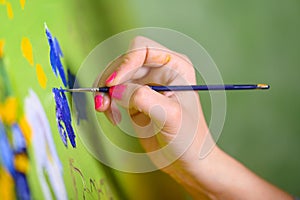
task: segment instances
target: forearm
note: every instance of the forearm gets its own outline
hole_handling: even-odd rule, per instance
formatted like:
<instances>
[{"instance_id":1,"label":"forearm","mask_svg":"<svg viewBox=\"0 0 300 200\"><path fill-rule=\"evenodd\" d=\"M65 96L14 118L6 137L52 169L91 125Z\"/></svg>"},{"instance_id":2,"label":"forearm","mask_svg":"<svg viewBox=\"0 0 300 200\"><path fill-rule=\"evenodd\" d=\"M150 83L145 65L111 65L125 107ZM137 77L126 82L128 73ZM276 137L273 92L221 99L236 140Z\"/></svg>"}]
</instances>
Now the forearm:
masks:
<instances>
[{"instance_id":1,"label":"forearm","mask_svg":"<svg viewBox=\"0 0 300 200\"><path fill-rule=\"evenodd\" d=\"M273 199L288 200L293 199L291 196L265 181L253 173L241 164L232 158L217 147L215 147L209 155L203 159L196 159L189 164L183 169L179 169L175 167L174 174L171 176L184 186L189 193L196 199L203 199L203 195L204 195L211 199L257 199Z\"/></svg>"}]
</instances>

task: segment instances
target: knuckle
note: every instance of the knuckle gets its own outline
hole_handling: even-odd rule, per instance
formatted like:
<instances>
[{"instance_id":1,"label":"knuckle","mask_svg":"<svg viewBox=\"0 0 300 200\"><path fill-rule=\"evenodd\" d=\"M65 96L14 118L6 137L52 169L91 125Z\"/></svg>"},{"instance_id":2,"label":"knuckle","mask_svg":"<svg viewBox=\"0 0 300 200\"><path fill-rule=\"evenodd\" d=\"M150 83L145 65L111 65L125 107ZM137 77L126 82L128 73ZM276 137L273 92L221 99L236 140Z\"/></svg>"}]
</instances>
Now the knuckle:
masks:
<instances>
[{"instance_id":1,"label":"knuckle","mask_svg":"<svg viewBox=\"0 0 300 200\"><path fill-rule=\"evenodd\" d=\"M147 97L148 90L146 86L142 86L142 87L137 88L134 92L132 96L132 101L133 105L139 105L144 102L145 102L145 100Z\"/></svg>"},{"instance_id":2,"label":"knuckle","mask_svg":"<svg viewBox=\"0 0 300 200\"><path fill-rule=\"evenodd\" d=\"M130 55L128 54L126 54L123 59L122 61L122 65L123 63L125 65L130 63L131 61Z\"/></svg>"}]
</instances>

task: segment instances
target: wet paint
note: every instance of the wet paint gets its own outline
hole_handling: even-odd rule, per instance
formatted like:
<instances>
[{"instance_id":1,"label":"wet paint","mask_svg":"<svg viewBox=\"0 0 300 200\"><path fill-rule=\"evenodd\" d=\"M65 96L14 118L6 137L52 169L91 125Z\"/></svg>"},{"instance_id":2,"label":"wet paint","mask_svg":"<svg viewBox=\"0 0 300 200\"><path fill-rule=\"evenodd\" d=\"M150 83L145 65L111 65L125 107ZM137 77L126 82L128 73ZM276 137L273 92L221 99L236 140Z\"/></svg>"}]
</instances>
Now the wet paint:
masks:
<instances>
[{"instance_id":1,"label":"wet paint","mask_svg":"<svg viewBox=\"0 0 300 200\"><path fill-rule=\"evenodd\" d=\"M26 175L17 171L14 179L15 181L15 186L18 199L27 200L32 200L28 182Z\"/></svg>"},{"instance_id":2,"label":"wet paint","mask_svg":"<svg viewBox=\"0 0 300 200\"><path fill-rule=\"evenodd\" d=\"M13 124L11 128L12 130L13 141L13 145L14 153L19 153L26 152L26 147L27 149L25 138L24 138L20 128L18 124L14 123L16 124Z\"/></svg>"},{"instance_id":3,"label":"wet paint","mask_svg":"<svg viewBox=\"0 0 300 200\"><path fill-rule=\"evenodd\" d=\"M20 4L23 11L25 6L26 1L27 0L20 0Z\"/></svg>"},{"instance_id":4,"label":"wet paint","mask_svg":"<svg viewBox=\"0 0 300 200\"><path fill-rule=\"evenodd\" d=\"M24 56L31 66L35 65L34 64L33 56L32 45L30 41L27 37L23 37L21 43L21 48L23 56Z\"/></svg>"},{"instance_id":5,"label":"wet paint","mask_svg":"<svg viewBox=\"0 0 300 200\"><path fill-rule=\"evenodd\" d=\"M75 136L74 131L72 126L71 115L70 109L68 103L66 96L63 90L57 88L53 88L52 92L53 92L56 105L56 118L59 131L62 140L65 146L67 147L67 136L73 148L76 147Z\"/></svg>"},{"instance_id":6,"label":"wet paint","mask_svg":"<svg viewBox=\"0 0 300 200\"><path fill-rule=\"evenodd\" d=\"M14 177L16 172L15 171L13 160L14 160L14 156L12 148L11 148L9 140L8 140L4 126L0 120L0 155L1 163L6 170Z\"/></svg>"},{"instance_id":7,"label":"wet paint","mask_svg":"<svg viewBox=\"0 0 300 200\"><path fill-rule=\"evenodd\" d=\"M8 171L1 166L0 167L0 199L10 200L14 200L16 199L15 194L14 184L14 180L13 178Z\"/></svg>"},{"instance_id":8,"label":"wet paint","mask_svg":"<svg viewBox=\"0 0 300 200\"><path fill-rule=\"evenodd\" d=\"M4 54L4 49L5 41L2 39L0 39L0 58L2 58Z\"/></svg>"},{"instance_id":9,"label":"wet paint","mask_svg":"<svg viewBox=\"0 0 300 200\"><path fill-rule=\"evenodd\" d=\"M14 17L14 15L11 4L8 2L6 2L7 11L7 15L9 19L13 19Z\"/></svg>"},{"instance_id":10,"label":"wet paint","mask_svg":"<svg viewBox=\"0 0 300 200\"><path fill-rule=\"evenodd\" d=\"M21 131L25 140L27 145L29 145L32 137L32 131L27 119L26 118L24 115L20 117L19 124Z\"/></svg>"},{"instance_id":11,"label":"wet paint","mask_svg":"<svg viewBox=\"0 0 300 200\"><path fill-rule=\"evenodd\" d=\"M41 65L39 64L37 64L36 67L36 72L39 84L43 89L45 89L47 84L47 78L45 73Z\"/></svg>"},{"instance_id":12,"label":"wet paint","mask_svg":"<svg viewBox=\"0 0 300 200\"><path fill-rule=\"evenodd\" d=\"M52 92L54 96L56 107L56 118L57 124L61 139L66 147L68 146L68 138L73 148L75 148L76 144L74 130L72 126L72 122L70 108L65 94L63 90L56 88L52 88ZM69 71L69 83L67 80L65 73L64 68L62 64L61 59L63 55L61 48L56 37L53 37L50 31L45 24L45 30L48 41L50 48L50 63L52 67L52 70L56 76L60 76L62 82L65 87L71 87L71 84L75 82L75 76L73 77Z\"/></svg>"},{"instance_id":13,"label":"wet paint","mask_svg":"<svg viewBox=\"0 0 300 200\"><path fill-rule=\"evenodd\" d=\"M27 181L26 173L28 169L28 162L21 162L25 159L21 160L17 157L22 154L24 154L28 160L26 148L24 150L23 146L19 149L15 149L15 144L11 145L6 132L4 126L0 120L0 155L1 163L3 167L9 174L12 178L14 182L11 183L9 178L5 180L9 182L7 184L13 184L17 195L19 199L31 199L31 194L29 188L28 179ZM14 140L15 138L15 134L14 136Z\"/></svg>"},{"instance_id":14,"label":"wet paint","mask_svg":"<svg viewBox=\"0 0 300 200\"><path fill-rule=\"evenodd\" d=\"M18 107L17 103L17 99L14 97L7 97L3 103L0 103L0 116L1 116L4 123L10 125L12 125L15 121L16 123L17 117L17 107Z\"/></svg>"},{"instance_id":15,"label":"wet paint","mask_svg":"<svg viewBox=\"0 0 300 200\"><path fill-rule=\"evenodd\" d=\"M29 170L29 161L28 156L24 153L19 153L21 154L16 154L14 158L14 165L16 170L24 174L26 174Z\"/></svg>"},{"instance_id":16,"label":"wet paint","mask_svg":"<svg viewBox=\"0 0 300 200\"><path fill-rule=\"evenodd\" d=\"M61 60L62 56L63 58L63 54L62 52L59 44L57 38L53 37L47 26L45 24L45 30L48 41L48 42L50 49L50 63L52 67L52 69L55 75L58 76L58 73L65 87L67 87L67 82L66 77L63 66Z\"/></svg>"},{"instance_id":17,"label":"wet paint","mask_svg":"<svg viewBox=\"0 0 300 200\"><path fill-rule=\"evenodd\" d=\"M43 197L40 199L56 199L67 200L67 194L63 178L63 168L57 153L49 122L46 115L45 111L36 93L30 88L28 96L25 99L24 105L25 111L25 115L28 123L31 128L32 135L31 142L32 150L34 154L35 160L35 167L39 182L40 185L43 192Z\"/></svg>"}]
</instances>

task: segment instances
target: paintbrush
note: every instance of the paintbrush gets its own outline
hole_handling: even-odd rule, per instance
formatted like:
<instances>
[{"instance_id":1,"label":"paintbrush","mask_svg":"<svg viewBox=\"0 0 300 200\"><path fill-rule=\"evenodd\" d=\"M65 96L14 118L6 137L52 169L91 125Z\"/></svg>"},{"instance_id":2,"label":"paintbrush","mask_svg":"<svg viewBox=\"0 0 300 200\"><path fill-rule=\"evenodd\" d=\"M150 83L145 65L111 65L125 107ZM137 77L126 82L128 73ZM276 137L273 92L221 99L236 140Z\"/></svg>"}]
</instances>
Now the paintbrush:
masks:
<instances>
[{"instance_id":1,"label":"paintbrush","mask_svg":"<svg viewBox=\"0 0 300 200\"><path fill-rule=\"evenodd\" d=\"M167 91L197 91L218 90L242 90L265 89L269 89L270 87L269 85L265 84L239 84L235 85L173 85L167 86L155 85L148 85L150 88L158 92ZM63 91L68 92L99 92L108 93L114 86L110 87L81 88L63 89L62 88Z\"/></svg>"}]
</instances>

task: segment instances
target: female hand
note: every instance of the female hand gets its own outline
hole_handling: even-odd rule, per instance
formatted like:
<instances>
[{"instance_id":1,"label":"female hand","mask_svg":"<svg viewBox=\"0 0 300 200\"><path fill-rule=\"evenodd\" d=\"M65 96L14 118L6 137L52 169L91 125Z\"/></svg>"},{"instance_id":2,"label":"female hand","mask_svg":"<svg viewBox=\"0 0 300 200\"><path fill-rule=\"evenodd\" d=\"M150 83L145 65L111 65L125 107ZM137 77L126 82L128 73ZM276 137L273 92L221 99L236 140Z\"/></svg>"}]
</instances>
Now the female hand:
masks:
<instances>
[{"instance_id":1,"label":"female hand","mask_svg":"<svg viewBox=\"0 0 300 200\"><path fill-rule=\"evenodd\" d=\"M165 47L153 41L143 37L136 37L132 42L128 52L111 63L98 80L98 86L111 86L109 94L95 94L95 110L102 112L116 125L121 121L121 115L118 109L117 104L127 109L131 119L132 124L141 143L150 158L157 167L167 173L186 188L195 199L292 199L291 196L260 178L222 151L218 147L212 148L215 144L210 134L202 112L198 93L193 91L185 92L169 92L159 93L150 89L146 84L171 85L191 85L196 84L195 72L191 62L186 56L169 50ZM200 160L200 155L208 155Z\"/></svg>"},{"instance_id":2,"label":"female hand","mask_svg":"<svg viewBox=\"0 0 300 200\"><path fill-rule=\"evenodd\" d=\"M112 86L109 95L99 94L95 94L95 108L97 111L104 112L113 124L118 124L122 118L116 103L127 109L131 117L134 129L139 138L142 145L158 168L167 172L176 165L187 165L192 160L199 159L201 147L205 138L209 133L202 111L199 99L198 93L193 91L177 92L169 92L159 93L150 89L146 84L167 85L191 85L196 84L195 72L191 62L186 56L169 50L165 47L149 39L142 37L136 37L132 42L128 52L111 63L98 81L98 86Z\"/></svg>"}]
</instances>

